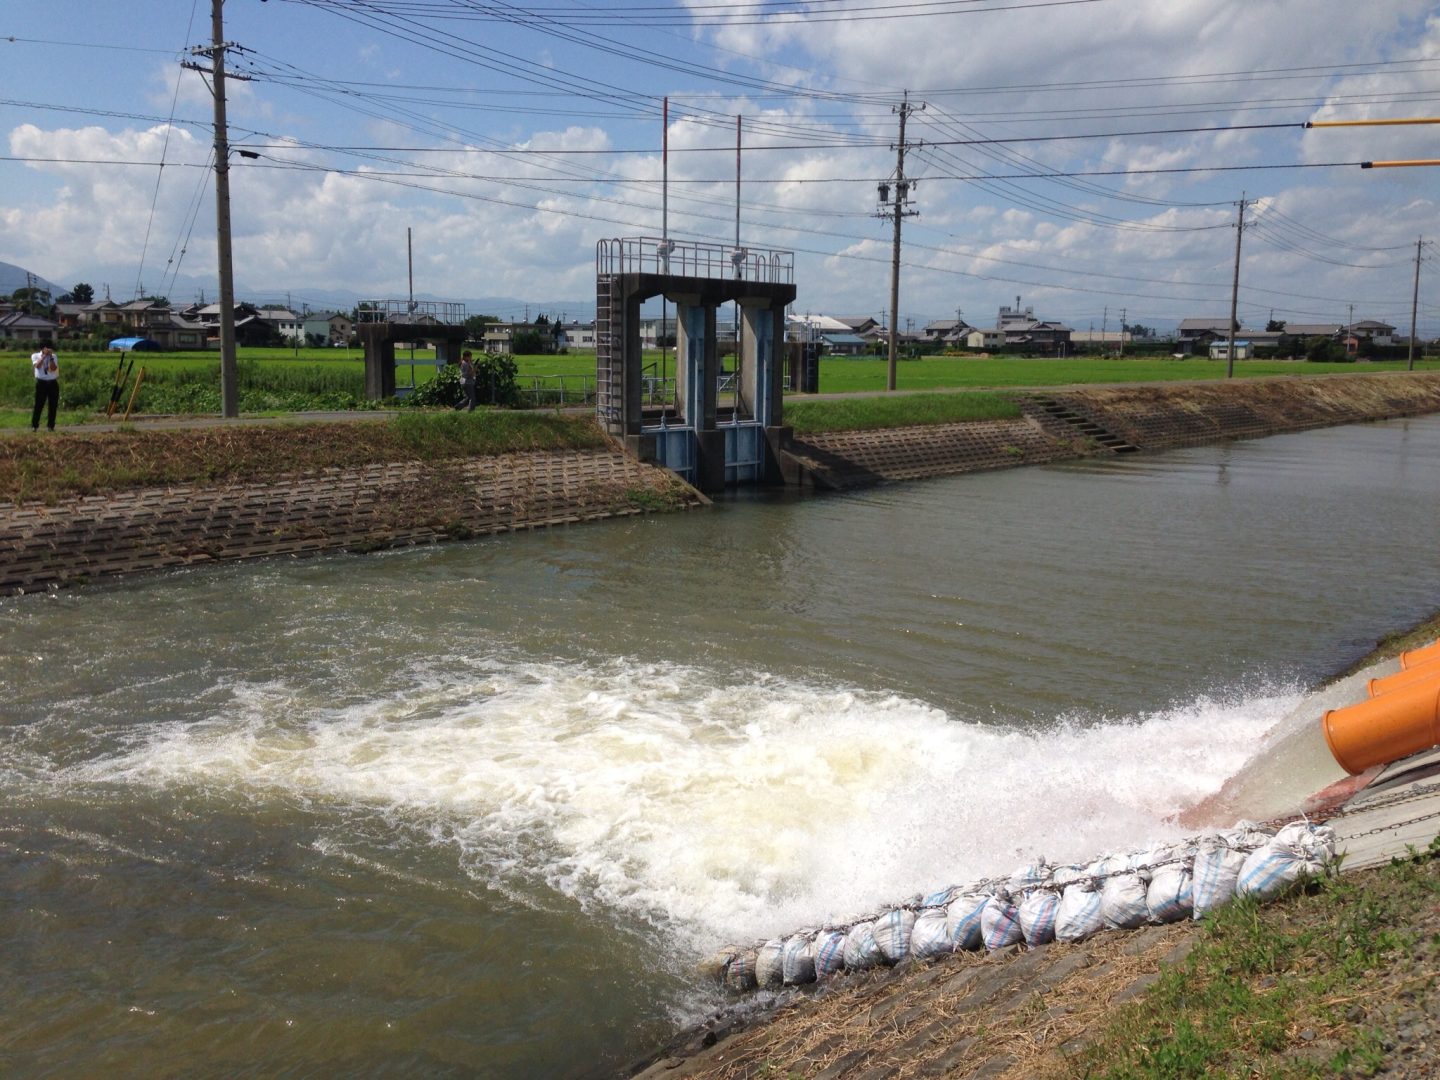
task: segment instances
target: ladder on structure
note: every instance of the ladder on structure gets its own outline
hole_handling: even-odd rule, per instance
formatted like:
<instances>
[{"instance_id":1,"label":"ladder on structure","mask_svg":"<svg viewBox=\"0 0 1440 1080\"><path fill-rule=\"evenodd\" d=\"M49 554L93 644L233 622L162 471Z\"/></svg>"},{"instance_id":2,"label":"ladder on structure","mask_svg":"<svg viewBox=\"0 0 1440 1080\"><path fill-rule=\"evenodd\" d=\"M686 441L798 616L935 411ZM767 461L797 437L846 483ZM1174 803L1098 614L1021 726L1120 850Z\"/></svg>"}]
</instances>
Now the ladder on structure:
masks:
<instances>
[{"instance_id":1,"label":"ladder on structure","mask_svg":"<svg viewBox=\"0 0 1440 1080\"><path fill-rule=\"evenodd\" d=\"M596 328L596 403L597 417L604 428L612 434L619 434L622 422L623 388L621 381L624 348L623 299L614 288L614 275L600 273L597 277Z\"/></svg>"}]
</instances>

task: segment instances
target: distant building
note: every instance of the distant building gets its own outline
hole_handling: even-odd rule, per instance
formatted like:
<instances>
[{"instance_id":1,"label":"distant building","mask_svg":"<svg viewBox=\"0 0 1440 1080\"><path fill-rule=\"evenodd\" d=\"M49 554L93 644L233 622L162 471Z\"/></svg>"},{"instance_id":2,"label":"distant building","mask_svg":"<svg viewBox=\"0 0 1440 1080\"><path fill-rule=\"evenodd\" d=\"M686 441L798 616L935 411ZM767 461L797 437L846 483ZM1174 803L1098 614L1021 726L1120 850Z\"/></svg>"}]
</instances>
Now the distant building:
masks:
<instances>
[{"instance_id":1,"label":"distant building","mask_svg":"<svg viewBox=\"0 0 1440 1080\"><path fill-rule=\"evenodd\" d=\"M0 340L12 341L47 342L54 342L58 334L59 324L52 320L18 311L12 311L0 317Z\"/></svg>"},{"instance_id":2,"label":"distant building","mask_svg":"<svg viewBox=\"0 0 1440 1080\"><path fill-rule=\"evenodd\" d=\"M584 323L578 322L558 323L554 333L556 348L575 349L594 349L596 345L595 326L594 322Z\"/></svg>"},{"instance_id":3,"label":"distant building","mask_svg":"<svg viewBox=\"0 0 1440 1080\"><path fill-rule=\"evenodd\" d=\"M306 342L318 342L324 345L344 345L349 343L353 334L353 322L349 315L339 312L327 312L306 315L301 326Z\"/></svg>"}]
</instances>

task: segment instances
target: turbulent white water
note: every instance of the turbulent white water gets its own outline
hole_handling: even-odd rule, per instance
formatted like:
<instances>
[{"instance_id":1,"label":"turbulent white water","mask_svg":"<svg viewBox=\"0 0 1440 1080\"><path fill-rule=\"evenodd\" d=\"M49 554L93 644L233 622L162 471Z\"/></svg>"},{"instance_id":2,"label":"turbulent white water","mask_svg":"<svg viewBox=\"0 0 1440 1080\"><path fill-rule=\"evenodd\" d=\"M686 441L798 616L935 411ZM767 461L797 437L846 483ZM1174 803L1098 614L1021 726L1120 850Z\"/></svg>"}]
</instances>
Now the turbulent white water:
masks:
<instances>
[{"instance_id":1,"label":"turbulent white water","mask_svg":"<svg viewBox=\"0 0 1440 1080\"><path fill-rule=\"evenodd\" d=\"M385 811L431 842L451 848L468 875L503 891L518 873L575 899L658 922L696 948L852 915L927 888L1006 871L1038 855L1065 861L1180 834L1167 818L1215 789L1244 763L1266 731L1295 707L1299 695L1287 691L1230 702L1202 700L1144 716L1100 723L1058 722L1046 733L959 720L919 701L762 677L741 686L699 670L621 662L588 667L456 662L379 701L334 710L280 683L235 686L235 706L208 721L151 728L125 749L68 769L67 782L193 789L254 801L324 803L330 811Z\"/></svg>"}]
</instances>

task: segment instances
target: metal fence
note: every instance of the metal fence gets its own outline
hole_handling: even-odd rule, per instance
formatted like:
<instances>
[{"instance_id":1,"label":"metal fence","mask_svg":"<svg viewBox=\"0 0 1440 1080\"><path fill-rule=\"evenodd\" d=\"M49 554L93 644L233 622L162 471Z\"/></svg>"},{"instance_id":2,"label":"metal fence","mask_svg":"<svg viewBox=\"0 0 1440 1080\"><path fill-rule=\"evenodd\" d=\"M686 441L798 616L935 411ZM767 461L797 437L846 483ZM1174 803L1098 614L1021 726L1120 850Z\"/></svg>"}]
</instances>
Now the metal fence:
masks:
<instances>
[{"instance_id":1,"label":"metal fence","mask_svg":"<svg viewBox=\"0 0 1440 1080\"><path fill-rule=\"evenodd\" d=\"M463 325L467 319L466 310L464 303L386 299L372 299L357 302L356 323L431 323L443 325Z\"/></svg>"},{"instance_id":2,"label":"metal fence","mask_svg":"<svg viewBox=\"0 0 1440 1080\"><path fill-rule=\"evenodd\" d=\"M673 241L650 237L602 239L597 246L597 274L602 276L633 273L646 273L726 280L737 280L771 284L792 284L794 277L794 255L791 251L746 248L728 245Z\"/></svg>"}]
</instances>

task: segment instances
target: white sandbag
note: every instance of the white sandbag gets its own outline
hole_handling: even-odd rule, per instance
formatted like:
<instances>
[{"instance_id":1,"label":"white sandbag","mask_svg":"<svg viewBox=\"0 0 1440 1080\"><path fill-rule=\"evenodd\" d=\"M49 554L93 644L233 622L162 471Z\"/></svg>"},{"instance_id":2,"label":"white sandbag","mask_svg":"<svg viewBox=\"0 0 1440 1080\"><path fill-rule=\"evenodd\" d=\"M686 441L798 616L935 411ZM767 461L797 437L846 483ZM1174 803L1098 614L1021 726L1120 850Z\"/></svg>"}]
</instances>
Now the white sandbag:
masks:
<instances>
[{"instance_id":1,"label":"white sandbag","mask_svg":"<svg viewBox=\"0 0 1440 1080\"><path fill-rule=\"evenodd\" d=\"M1253 895L1261 899L1274 896L1302 878L1320 876L1333 854L1333 831L1326 826L1314 826L1304 822L1296 822L1281 829L1273 839L1249 855L1242 866L1236 884L1236 893L1243 895Z\"/></svg>"},{"instance_id":2,"label":"white sandbag","mask_svg":"<svg viewBox=\"0 0 1440 1080\"><path fill-rule=\"evenodd\" d=\"M697 965L697 971L700 975L717 983L724 983L728 969L740 950L734 946L724 946L709 955Z\"/></svg>"},{"instance_id":3,"label":"white sandbag","mask_svg":"<svg viewBox=\"0 0 1440 1080\"><path fill-rule=\"evenodd\" d=\"M1055 926L1060 900L1059 895L1051 889L1037 889L1030 892L1019 905L1019 920L1024 940L1030 946L1046 944L1055 938Z\"/></svg>"},{"instance_id":4,"label":"white sandbag","mask_svg":"<svg viewBox=\"0 0 1440 1080\"><path fill-rule=\"evenodd\" d=\"M984 945L989 950L994 951L1019 942L1023 936L1019 921L1018 909L1009 898L1008 894L1002 890L989 898L981 913L981 929Z\"/></svg>"},{"instance_id":5,"label":"white sandbag","mask_svg":"<svg viewBox=\"0 0 1440 1080\"><path fill-rule=\"evenodd\" d=\"M1009 892L1015 897L1022 896L1030 890L1050 882L1053 870L1042 858L1036 862L1020 867L1011 874L1008 883Z\"/></svg>"},{"instance_id":6,"label":"white sandbag","mask_svg":"<svg viewBox=\"0 0 1440 1080\"><path fill-rule=\"evenodd\" d=\"M1148 922L1147 890L1144 872L1135 871L1127 873L1113 875L1106 879L1101 891L1102 917L1105 926L1114 929L1133 929Z\"/></svg>"},{"instance_id":7,"label":"white sandbag","mask_svg":"<svg viewBox=\"0 0 1440 1080\"><path fill-rule=\"evenodd\" d=\"M734 956L726 969L725 982L726 986L733 991L742 992L753 990L757 985L756 971L757 949L744 949Z\"/></svg>"},{"instance_id":8,"label":"white sandbag","mask_svg":"<svg viewBox=\"0 0 1440 1080\"><path fill-rule=\"evenodd\" d=\"M947 931L947 915L944 908L927 908L916 916L911 933L911 955L918 959L926 959L952 952L954 948Z\"/></svg>"},{"instance_id":9,"label":"white sandbag","mask_svg":"<svg viewBox=\"0 0 1440 1080\"><path fill-rule=\"evenodd\" d=\"M867 920L856 924L850 928L846 936L843 948L843 962L846 969L853 972L868 969L879 965L882 960L882 954L873 932L873 923Z\"/></svg>"},{"instance_id":10,"label":"white sandbag","mask_svg":"<svg viewBox=\"0 0 1440 1080\"><path fill-rule=\"evenodd\" d=\"M980 948L983 940L981 918L989 897L977 894L964 894L953 900L946 910L946 928L949 939L956 950L972 951Z\"/></svg>"},{"instance_id":11,"label":"white sandbag","mask_svg":"<svg viewBox=\"0 0 1440 1080\"><path fill-rule=\"evenodd\" d=\"M816 980L815 958L812 934L806 932L796 934L785 940L782 956L783 983L788 986L812 983Z\"/></svg>"},{"instance_id":12,"label":"white sandbag","mask_svg":"<svg viewBox=\"0 0 1440 1080\"><path fill-rule=\"evenodd\" d=\"M783 984L783 955L784 943L783 939L775 938L767 941L758 948L755 973L758 985L762 988L778 987Z\"/></svg>"},{"instance_id":13,"label":"white sandbag","mask_svg":"<svg viewBox=\"0 0 1440 1080\"><path fill-rule=\"evenodd\" d=\"M1067 885L1062 894L1056 917L1055 932L1057 940L1071 943L1086 940L1104 928L1101 892L1086 880Z\"/></svg>"},{"instance_id":14,"label":"white sandbag","mask_svg":"<svg viewBox=\"0 0 1440 1080\"><path fill-rule=\"evenodd\" d=\"M1229 902L1233 897L1238 876L1246 860L1246 851L1234 849L1221 835L1212 835L1201 838L1192 868L1192 918L1197 919Z\"/></svg>"},{"instance_id":15,"label":"white sandbag","mask_svg":"<svg viewBox=\"0 0 1440 1080\"><path fill-rule=\"evenodd\" d=\"M1189 918L1193 910L1193 880L1190 868L1186 863L1171 863L1154 870L1147 892L1147 906L1151 920L1160 923L1169 923Z\"/></svg>"},{"instance_id":16,"label":"white sandbag","mask_svg":"<svg viewBox=\"0 0 1440 1080\"><path fill-rule=\"evenodd\" d=\"M817 979L823 979L843 969L844 965L843 955L846 934L835 930L821 930L815 936L813 943L815 975Z\"/></svg>"},{"instance_id":17,"label":"white sandbag","mask_svg":"<svg viewBox=\"0 0 1440 1080\"><path fill-rule=\"evenodd\" d=\"M917 905L920 909L935 908L945 908L956 898L962 894L963 890L961 886L951 885L944 888L935 890L921 897Z\"/></svg>"},{"instance_id":18,"label":"white sandbag","mask_svg":"<svg viewBox=\"0 0 1440 1080\"><path fill-rule=\"evenodd\" d=\"M1049 884L1058 891L1080 879L1087 877L1089 872L1087 867L1072 864L1054 867Z\"/></svg>"},{"instance_id":19,"label":"white sandbag","mask_svg":"<svg viewBox=\"0 0 1440 1080\"><path fill-rule=\"evenodd\" d=\"M892 964L904 959L910 954L912 933L915 920L915 912L899 907L875 919L872 932L885 961Z\"/></svg>"}]
</instances>

